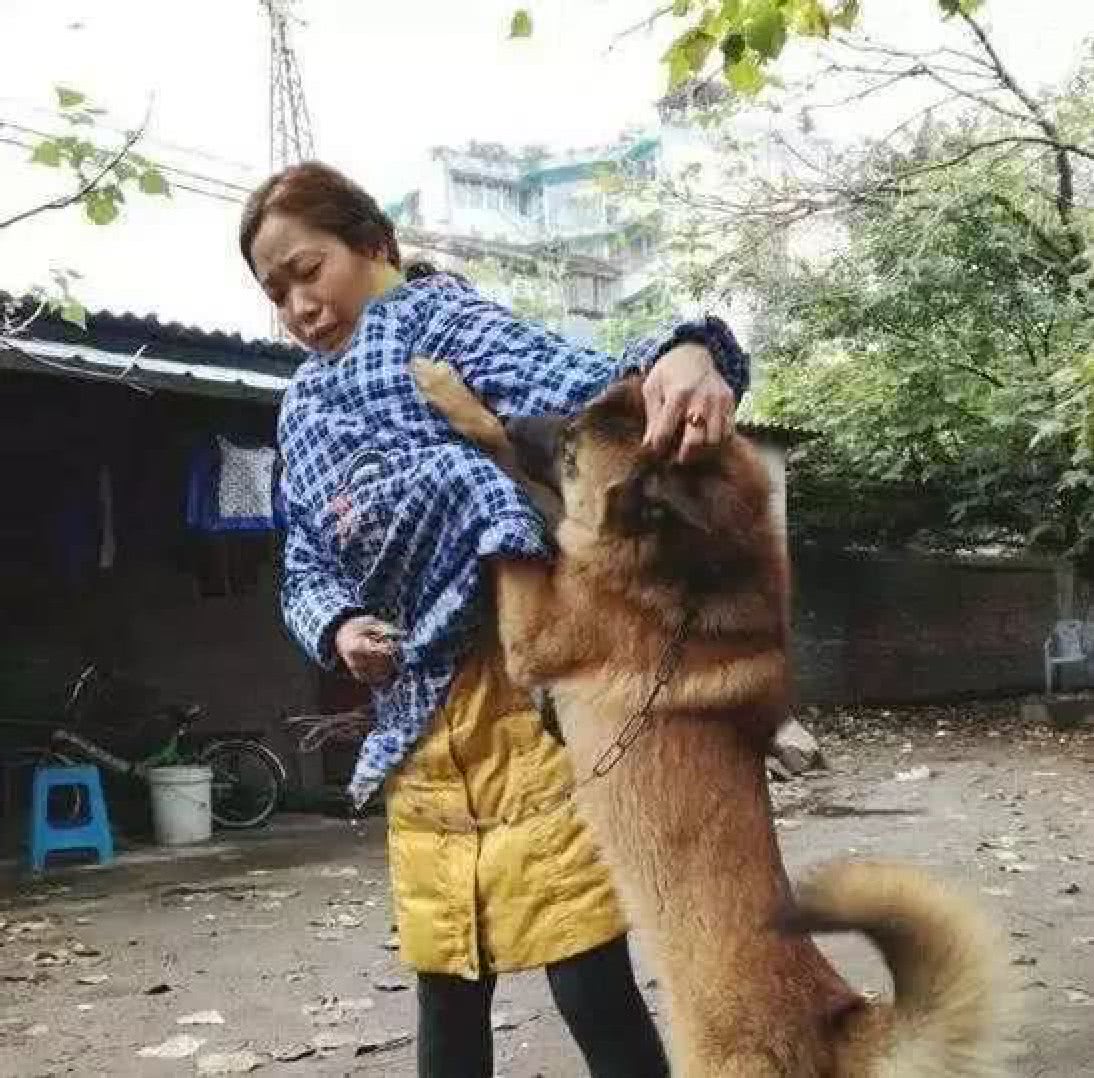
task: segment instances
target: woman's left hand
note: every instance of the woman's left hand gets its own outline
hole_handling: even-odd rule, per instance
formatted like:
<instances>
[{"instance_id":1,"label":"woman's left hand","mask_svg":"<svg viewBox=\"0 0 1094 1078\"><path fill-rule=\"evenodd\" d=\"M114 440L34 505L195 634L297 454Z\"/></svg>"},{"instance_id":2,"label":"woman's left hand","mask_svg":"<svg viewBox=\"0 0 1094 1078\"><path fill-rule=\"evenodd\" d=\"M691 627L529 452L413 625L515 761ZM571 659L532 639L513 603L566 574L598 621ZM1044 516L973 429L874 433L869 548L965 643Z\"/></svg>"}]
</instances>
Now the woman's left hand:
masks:
<instances>
[{"instance_id":1,"label":"woman's left hand","mask_svg":"<svg viewBox=\"0 0 1094 1078\"><path fill-rule=\"evenodd\" d=\"M707 446L717 445L730 436L734 430L736 403L734 392L718 372L707 348L696 343L684 343L666 352L655 364L645 381L643 389L646 407L647 424L644 444L659 456L667 457L676 449L675 459L679 464L692 460Z\"/></svg>"}]
</instances>

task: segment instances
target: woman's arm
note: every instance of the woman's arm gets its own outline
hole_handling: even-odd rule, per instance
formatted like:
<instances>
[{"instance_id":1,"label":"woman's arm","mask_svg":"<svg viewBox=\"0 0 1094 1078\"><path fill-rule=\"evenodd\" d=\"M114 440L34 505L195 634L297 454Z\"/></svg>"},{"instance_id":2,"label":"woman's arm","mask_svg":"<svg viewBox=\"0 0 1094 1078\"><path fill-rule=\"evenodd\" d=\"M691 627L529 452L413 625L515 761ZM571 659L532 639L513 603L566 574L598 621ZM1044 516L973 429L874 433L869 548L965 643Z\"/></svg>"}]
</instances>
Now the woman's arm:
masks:
<instances>
[{"instance_id":1,"label":"woman's arm","mask_svg":"<svg viewBox=\"0 0 1094 1078\"><path fill-rule=\"evenodd\" d=\"M542 326L520 321L515 315L453 279L442 277L421 281L423 307L435 303L427 323L414 342L414 352L450 360L479 397L503 417L575 412L624 373L645 373L662 399L672 398L672 420L680 424L676 397L682 396L685 408L701 388L699 383L707 373L732 392L732 404L740 400L749 385L749 360L724 322L714 317L678 324L664 334L631 344L620 358L574 344ZM658 378L662 361L670 358L678 376L686 365L686 377ZM708 356L714 371L693 361L697 353ZM660 400L649 399L651 423L656 417ZM679 361L683 350L690 353L686 364Z\"/></svg>"},{"instance_id":2,"label":"woman's arm","mask_svg":"<svg viewBox=\"0 0 1094 1078\"><path fill-rule=\"evenodd\" d=\"M285 547L281 591L281 602L284 619L289 631L308 655L316 662L329 669L335 668L339 660L334 644L334 637L339 627L351 617L364 614L351 583L345 576L334 559L329 556L304 524L290 517Z\"/></svg>"}]
</instances>

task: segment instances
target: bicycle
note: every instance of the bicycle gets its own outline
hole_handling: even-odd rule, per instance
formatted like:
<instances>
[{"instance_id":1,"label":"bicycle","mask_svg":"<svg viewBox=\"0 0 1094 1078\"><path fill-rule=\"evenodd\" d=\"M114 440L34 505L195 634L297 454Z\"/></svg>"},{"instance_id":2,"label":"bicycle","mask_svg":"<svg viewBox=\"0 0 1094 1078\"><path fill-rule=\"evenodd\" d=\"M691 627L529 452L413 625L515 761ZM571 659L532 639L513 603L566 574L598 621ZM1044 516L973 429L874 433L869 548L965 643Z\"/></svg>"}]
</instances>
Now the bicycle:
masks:
<instances>
[{"instance_id":1,"label":"bicycle","mask_svg":"<svg viewBox=\"0 0 1094 1078\"><path fill-rule=\"evenodd\" d=\"M191 731L207 717L202 705L164 707L148 718L146 726L157 720L167 720L170 731L164 740L150 751L132 759L111 750L79 732L86 710L83 705L93 686L100 690L109 678L91 664L77 677L64 709L66 723L52 731L48 748L38 750L37 765L70 765L81 761L97 763L116 775L133 778L147 785L149 772L156 767L198 764L212 769L211 813L214 824L227 829L248 829L263 825L278 808L287 786L287 771L279 756L267 745L252 737L219 737L191 748ZM84 809L80 787L72 787L60 805L51 805L51 811L65 819L79 819ZM114 727L114 733L132 736L133 730Z\"/></svg>"}]
</instances>

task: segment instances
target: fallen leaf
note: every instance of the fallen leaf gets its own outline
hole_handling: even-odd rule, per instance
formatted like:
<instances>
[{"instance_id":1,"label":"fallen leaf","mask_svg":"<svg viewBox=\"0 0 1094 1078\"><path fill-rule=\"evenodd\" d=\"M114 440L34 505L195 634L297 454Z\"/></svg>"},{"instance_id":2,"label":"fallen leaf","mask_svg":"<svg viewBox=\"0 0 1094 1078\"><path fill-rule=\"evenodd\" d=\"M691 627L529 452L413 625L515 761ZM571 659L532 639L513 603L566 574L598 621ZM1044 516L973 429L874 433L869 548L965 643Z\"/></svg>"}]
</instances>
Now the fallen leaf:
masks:
<instances>
[{"instance_id":1,"label":"fallen leaf","mask_svg":"<svg viewBox=\"0 0 1094 1078\"><path fill-rule=\"evenodd\" d=\"M302 1010L304 1014L310 1016L315 1025L335 1025L346 1021L351 1014L373 1009L375 1003L369 998L341 999L335 995L321 999L316 1003L303 1005Z\"/></svg>"},{"instance_id":2,"label":"fallen leaf","mask_svg":"<svg viewBox=\"0 0 1094 1078\"><path fill-rule=\"evenodd\" d=\"M311 1043L317 1051L322 1052L336 1051L356 1043L356 1037L351 1034L342 1034L331 1031L324 1031L319 1033L313 1038Z\"/></svg>"},{"instance_id":3,"label":"fallen leaf","mask_svg":"<svg viewBox=\"0 0 1094 1078\"><path fill-rule=\"evenodd\" d=\"M204 1078L210 1078L214 1076L249 1073L263 1066L266 1059L250 1048L237 1051L211 1054L201 1057L197 1061L196 1073Z\"/></svg>"},{"instance_id":4,"label":"fallen leaf","mask_svg":"<svg viewBox=\"0 0 1094 1078\"><path fill-rule=\"evenodd\" d=\"M163 995L172 992L173 988L169 985L165 983L159 983L147 989L144 994L151 996Z\"/></svg>"},{"instance_id":5,"label":"fallen leaf","mask_svg":"<svg viewBox=\"0 0 1094 1078\"><path fill-rule=\"evenodd\" d=\"M1016 966L1033 966L1037 964L1037 960L1035 957L1023 955L1019 955L1012 959L1012 964Z\"/></svg>"},{"instance_id":6,"label":"fallen leaf","mask_svg":"<svg viewBox=\"0 0 1094 1078\"><path fill-rule=\"evenodd\" d=\"M42 950L35 952L30 956L29 960L38 966L47 967L66 964L70 957L68 952L62 948L55 950Z\"/></svg>"},{"instance_id":7,"label":"fallen leaf","mask_svg":"<svg viewBox=\"0 0 1094 1078\"><path fill-rule=\"evenodd\" d=\"M149 1058L175 1060L192 1057L206 1041L186 1034L170 1038L157 1046L148 1046L140 1049L137 1054L142 1058Z\"/></svg>"},{"instance_id":8,"label":"fallen leaf","mask_svg":"<svg viewBox=\"0 0 1094 1078\"><path fill-rule=\"evenodd\" d=\"M78 985L93 986L100 985L106 982L110 977L106 974L87 974L77 978L76 982Z\"/></svg>"},{"instance_id":9,"label":"fallen leaf","mask_svg":"<svg viewBox=\"0 0 1094 1078\"><path fill-rule=\"evenodd\" d=\"M280 1062L296 1062L314 1056L317 1050L315 1046L304 1043L298 1043L274 1048L271 1053L274 1060Z\"/></svg>"},{"instance_id":10,"label":"fallen leaf","mask_svg":"<svg viewBox=\"0 0 1094 1078\"><path fill-rule=\"evenodd\" d=\"M72 945L72 953L80 957L97 957L101 956L101 951L91 946L81 943L76 943Z\"/></svg>"},{"instance_id":11,"label":"fallen leaf","mask_svg":"<svg viewBox=\"0 0 1094 1078\"><path fill-rule=\"evenodd\" d=\"M1077 883L1073 882L1062 888L1060 893L1064 895L1076 895L1082 893L1082 888Z\"/></svg>"},{"instance_id":12,"label":"fallen leaf","mask_svg":"<svg viewBox=\"0 0 1094 1078\"><path fill-rule=\"evenodd\" d=\"M42 933L53 927L53 922L48 919L41 919L14 923L8 930L12 935L30 935Z\"/></svg>"},{"instance_id":13,"label":"fallen leaf","mask_svg":"<svg viewBox=\"0 0 1094 1078\"><path fill-rule=\"evenodd\" d=\"M31 971L7 971L0 974L0 981L11 983L32 983L39 984L48 982L50 978L48 974L42 969Z\"/></svg>"},{"instance_id":14,"label":"fallen leaf","mask_svg":"<svg viewBox=\"0 0 1094 1078\"><path fill-rule=\"evenodd\" d=\"M491 1022L491 1028L496 1032L508 1032L516 1029L523 1023L511 1015L503 1010L499 1010L492 1015Z\"/></svg>"},{"instance_id":15,"label":"fallen leaf","mask_svg":"<svg viewBox=\"0 0 1094 1078\"><path fill-rule=\"evenodd\" d=\"M933 777L933 773L931 769L923 764L905 771L900 771L896 772L895 777L896 781L902 783L919 782Z\"/></svg>"},{"instance_id":16,"label":"fallen leaf","mask_svg":"<svg viewBox=\"0 0 1094 1078\"><path fill-rule=\"evenodd\" d=\"M176 1024L183 1026L194 1026L221 1025L225 1024L225 1019L217 1010L207 1010L181 1016L176 1019Z\"/></svg>"},{"instance_id":17,"label":"fallen leaf","mask_svg":"<svg viewBox=\"0 0 1094 1078\"><path fill-rule=\"evenodd\" d=\"M409 990L409 985L404 981L392 979L378 979L373 982L373 986L377 991L387 993L396 993Z\"/></svg>"},{"instance_id":18,"label":"fallen leaf","mask_svg":"<svg viewBox=\"0 0 1094 1078\"><path fill-rule=\"evenodd\" d=\"M355 1056L359 1057L394 1050L408 1046L413 1043L414 1039L413 1035L398 1035L378 1040L372 1040L360 1043L356 1049Z\"/></svg>"}]
</instances>

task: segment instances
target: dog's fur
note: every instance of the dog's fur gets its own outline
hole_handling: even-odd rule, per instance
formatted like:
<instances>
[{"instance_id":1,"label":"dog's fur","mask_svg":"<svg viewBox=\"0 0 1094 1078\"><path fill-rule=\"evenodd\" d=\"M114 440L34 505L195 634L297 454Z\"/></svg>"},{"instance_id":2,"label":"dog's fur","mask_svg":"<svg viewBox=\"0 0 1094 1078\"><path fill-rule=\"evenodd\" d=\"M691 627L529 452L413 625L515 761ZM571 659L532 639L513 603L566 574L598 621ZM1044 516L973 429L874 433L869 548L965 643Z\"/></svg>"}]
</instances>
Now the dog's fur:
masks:
<instances>
[{"instance_id":1,"label":"dog's fur","mask_svg":"<svg viewBox=\"0 0 1094 1078\"><path fill-rule=\"evenodd\" d=\"M557 522L559 557L554 563L502 561L495 568L499 630L510 675L522 685L549 687L574 762L579 806L593 825L637 925L650 936L666 992L674 1075L687 1078L980 1078L1003 1073L1005 1018L998 946L978 912L913 869L881 864L829 864L792 896L774 833L764 769L765 746L785 716L788 686L788 574L783 542L771 519L769 482L758 452L739 434L698 463L684 467L651 460L640 448L646 417L639 383L633 378L619 383L566 426L558 459L561 507L538 485L536 500ZM446 365L415 359L413 373L426 399L520 482L530 481L515 441ZM869 1003L843 981L817 949L809 932L858 931L873 940L893 972L894 1001ZM584 782L616 735L647 699L655 671L688 608L695 612L678 667L669 679L643 734L605 776Z\"/></svg>"}]
</instances>

